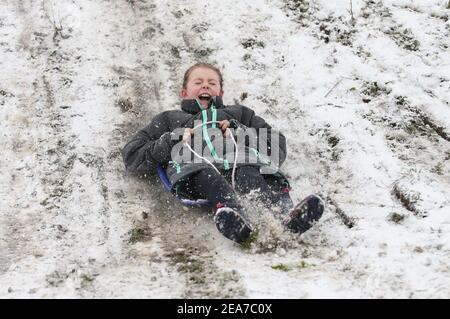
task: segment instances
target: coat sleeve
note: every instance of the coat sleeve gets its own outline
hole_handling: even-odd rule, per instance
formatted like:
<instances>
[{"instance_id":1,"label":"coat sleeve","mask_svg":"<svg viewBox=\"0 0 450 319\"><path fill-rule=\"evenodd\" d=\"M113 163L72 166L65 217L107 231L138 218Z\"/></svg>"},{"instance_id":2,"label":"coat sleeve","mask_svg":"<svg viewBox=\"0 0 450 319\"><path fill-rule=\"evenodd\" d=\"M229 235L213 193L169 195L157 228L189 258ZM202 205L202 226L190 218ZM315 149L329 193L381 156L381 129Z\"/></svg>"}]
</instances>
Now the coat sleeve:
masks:
<instances>
[{"instance_id":1,"label":"coat sleeve","mask_svg":"<svg viewBox=\"0 0 450 319\"><path fill-rule=\"evenodd\" d=\"M155 169L158 164L164 165L170 161L172 147L178 142L171 133L167 117L165 113L161 113L156 116L148 126L138 132L124 147L122 151L122 154L126 169L128 172L139 173L146 173Z\"/></svg>"},{"instance_id":2,"label":"coat sleeve","mask_svg":"<svg viewBox=\"0 0 450 319\"><path fill-rule=\"evenodd\" d=\"M242 116L242 123L247 126L255 129L258 137L258 144L265 141L259 141L260 138L267 138L267 154L270 158L274 152L274 151L278 151L279 161L278 165L281 166L284 162L286 158L287 154L286 139L284 135L279 131L274 129L261 117L256 115L254 111L246 107L242 107L244 108ZM264 129L268 133L263 135L259 129Z\"/></svg>"}]
</instances>

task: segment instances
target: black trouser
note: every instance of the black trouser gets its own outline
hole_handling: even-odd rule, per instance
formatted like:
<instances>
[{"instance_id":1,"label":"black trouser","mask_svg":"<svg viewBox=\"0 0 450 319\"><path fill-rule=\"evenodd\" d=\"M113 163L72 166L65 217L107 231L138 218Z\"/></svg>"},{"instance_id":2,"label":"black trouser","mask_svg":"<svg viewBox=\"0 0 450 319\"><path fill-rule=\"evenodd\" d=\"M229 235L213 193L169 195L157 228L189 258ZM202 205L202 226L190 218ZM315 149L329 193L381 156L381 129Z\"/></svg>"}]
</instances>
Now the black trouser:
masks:
<instances>
[{"instance_id":1,"label":"black trouser","mask_svg":"<svg viewBox=\"0 0 450 319\"><path fill-rule=\"evenodd\" d=\"M293 206L288 192L274 193L269 186L264 178L260 173L258 168L253 166L241 166L236 169L235 178L235 184L237 193L233 189L231 185L227 180L231 177L231 171L228 171L225 177L219 174L212 168L205 169L191 176L186 185L186 189L194 198L204 198L210 201L216 207L221 205L237 209L243 209L238 197L238 193L243 194L247 194L252 191L258 200L267 205L279 205L284 213Z\"/></svg>"}]
</instances>

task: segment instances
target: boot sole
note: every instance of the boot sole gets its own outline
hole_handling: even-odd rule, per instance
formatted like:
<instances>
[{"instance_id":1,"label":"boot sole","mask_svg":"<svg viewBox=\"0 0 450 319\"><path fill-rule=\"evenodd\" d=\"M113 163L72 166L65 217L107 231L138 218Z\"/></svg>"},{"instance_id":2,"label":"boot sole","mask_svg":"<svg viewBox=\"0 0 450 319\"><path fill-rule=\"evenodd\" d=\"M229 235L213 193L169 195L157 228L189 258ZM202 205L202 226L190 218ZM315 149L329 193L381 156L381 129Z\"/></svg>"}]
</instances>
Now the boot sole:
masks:
<instances>
[{"instance_id":1,"label":"boot sole","mask_svg":"<svg viewBox=\"0 0 450 319\"><path fill-rule=\"evenodd\" d=\"M250 235L252 231L252 227L241 215L234 211L221 210L216 213L214 217L214 221L218 230L227 238L236 242L240 243L246 240Z\"/></svg>"},{"instance_id":2,"label":"boot sole","mask_svg":"<svg viewBox=\"0 0 450 319\"><path fill-rule=\"evenodd\" d=\"M289 218L283 222L284 226L292 232L297 233L304 233L314 225L314 223L320 219L323 213L324 209L324 201L319 197L315 195L309 195L303 200L293 208L293 209L289 214Z\"/></svg>"}]
</instances>

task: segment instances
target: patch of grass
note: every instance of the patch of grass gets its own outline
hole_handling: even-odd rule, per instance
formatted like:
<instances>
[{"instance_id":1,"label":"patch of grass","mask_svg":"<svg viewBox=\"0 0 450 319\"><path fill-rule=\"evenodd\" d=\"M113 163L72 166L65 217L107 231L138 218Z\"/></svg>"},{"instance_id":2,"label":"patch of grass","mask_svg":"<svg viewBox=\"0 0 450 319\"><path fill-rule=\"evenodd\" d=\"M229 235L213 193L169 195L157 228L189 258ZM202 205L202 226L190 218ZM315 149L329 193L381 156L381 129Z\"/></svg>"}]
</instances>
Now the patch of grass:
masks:
<instances>
[{"instance_id":1,"label":"patch of grass","mask_svg":"<svg viewBox=\"0 0 450 319\"><path fill-rule=\"evenodd\" d=\"M309 9L310 8L310 4L309 1L305 0L288 0L290 1L286 1L286 6L289 10L298 12L302 13L306 13Z\"/></svg>"},{"instance_id":2,"label":"patch of grass","mask_svg":"<svg viewBox=\"0 0 450 319\"><path fill-rule=\"evenodd\" d=\"M313 265L308 264L303 260L302 260L298 263L297 267L301 269L303 269L313 266Z\"/></svg>"},{"instance_id":3,"label":"patch of grass","mask_svg":"<svg viewBox=\"0 0 450 319\"><path fill-rule=\"evenodd\" d=\"M56 271L52 273L48 275L47 275L45 279L49 286L53 287L57 287L61 285L66 281L69 276L68 274L57 272L59 271Z\"/></svg>"},{"instance_id":4,"label":"patch of grass","mask_svg":"<svg viewBox=\"0 0 450 319\"><path fill-rule=\"evenodd\" d=\"M108 199L108 187L106 185L102 184L101 187L101 193L102 197L106 200Z\"/></svg>"},{"instance_id":5,"label":"patch of grass","mask_svg":"<svg viewBox=\"0 0 450 319\"><path fill-rule=\"evenodd\" d=\"M206 284L206 280L204 276L196 275L194 275L189 277L190 282L194 283L195 284L201 285Z\"/></svg>"},{"instance_id":6,"label":"patch of grass","mask_svg":"<svg viewBox=\"0 0 450 319\"><path fill-rule=\"evenodd\" d=\"M148 240L151 239L151 233L149 228L148 227L146 228L135 228L131 230L128 232L129 236L129 243L134 244L138 242L143 242Z\"/></svg>"},{"instance_id":7,"label":"patch of grass","mask_svg":"<svg viewBox=\"0 0 450 319\"><path fill-rule=\"evenodd\" d=\"M101 169L102 169L104 165L104 161L103 158L100 157L89 153L83 153L77 158L79 162L87 166L88 167L95 167Z\"/></svg>"},{"instance_id":8,"label":"patch of grass","mask_svg":"<svg viewBox=\"0 0 450 319\"><path fill-rule=\"evenodd\" d=\"M309 135L313 136L318 135L321 140L321 145L323 145L320 150L317 150L317 155L319 158L323 158L327 160L327 161L331 161L338 162L342 156L344 152L341 148L337 147L340 141L340 138L333 134L335 134L330 128L330 124L326 124L324 128L320 128L309 132Z\"/></svg>"},{"instance_id":9,"label":"patch of grass","mask_svg":"<svg viewBox=\"0 0 450 319\"><path fill-rule=\"evenodd\" d=\"M185 263L189 261L189 257L184 248L179 250L176 250L172 252L167 255L171 260L171 262L175 264L180 263Z\"/></svg>"},{"instance_id":10,"label":"patch of grass","mask_svg":"<svg viewBox=\"0 0 450 319\"><path fill-rule=\"evenodd\" d=\"M182 17L187 15L191 15L192 13L191 11L187 9L185 9L181 10L173 11L172 14L178 19L182 18Z\"/></svg>"},{"instance_id":11,"label":"patch of grass","mask_svg":"<svg viewBox=\"0 0 450 319\"><path fill-rule=\"evenodd\" d=\"M89 284L94 281L95 278L91 276L86 274L82 274L80 278L81 278L81 285L82 287L86 287Z\"/></svg>"},{"instance_id":12,"label":"patch of grass","mask_svg":"<svg viewBox=\"0 0 450 319\"><path fill-rule=\"evenodd\" d=\"M256 98L261 101L269 107L269 111L270 110L274 108L278 105L278 103L277 99L271 98L266 95L261 95L263 96L257 96Z\"/></svg>"},{"instance_id":13,"label":"patch of grass","mask_svg":"<svg viewBox=\"0 0 450 319\"><path fill-rule=\"evenodd\" d=\"M191 260L184 264L180 264L177 269L177 270L181 272L192 273L200 273L204 271L204 267L202 263L196 260Z\"/></svg>"},{"instance_id":14,"label":"patch of grass","mask_svg":"<svg viewBox=\"0 0 450 319\"><path fill-rule=\"evenodd\" d=\"M194 50L194 55L197 60L201 60L206 58L210 56L213 52L213 49L209 48L198 48Z\"/></svg>"},{"instance_id":15,"label":"patch of grass","mask_svg":"<svg viewBox=\"0 0 450 319\"><path fill-rule=\"evenodd\" d=\"M403 214L395 212L391 213L387 216L388 220L394 223L399 224L403 222L406 216Z\"/></svg>"},{"instance_id":16,"label":"patch of grass","mask_svg":"<svg viewBox=\"0 0 450 319\"><path fill-rule=\"evenodd\" d=\"M176 59L180 59L181 58L179 49L176 46L172 46L170 50L173 57L174 56Z\"/></svg>"},{"instance_id":17,"label":"patch of grass","mask_svg":"<svg viewBox=\"0 0 450 319\"><path fill-rule=\"evenodd\" d=\"M389 141L391 141L402 144L407 142L406 137L404 135L400 134L388 134L384 137ZM396 145L392 143L391 145L394 146Z\"/></svg>"},{"instance_id":18,"label":"patch of grass","mask_svg":"<svg viewBox=\"0 0 450 319\"><path fill-rule=\"evenodd\" d=\"M335 136L329 136L327 140L327 141L331 148L333 148L338 144L340 140L339 137Z\"/></svg>"},{"instance_id":19,"label":"patch of grass","mask_svg":"<svg viewBox=\"0 0 450 319\"><path fill-rule=\"evenodd\" d=\"M366 1L366 5L362 9L361 13L362 17L367 19L371 16L374 16L383 18L387 18L392 16L392 14L388 8L384 6L383 2L380 0L379 1L369 0L370 1Z\"/></svg>"},{"instance_id":20,"label":"patch of grass","mask_svg":"<svg viewBox=\"0 0 450 319\"><path fill-rule=\"evenodd\" d=\"M418 246L416 246L413 250L413 252L418 253L423 253L424 251L424 249L422 247Z\"/></svg>"},{"instance_id":21,"label":"patch of grass","mask_svg":"<svg viewBox=\"0 0 450 319\"><path fill-rule=\"evenodd\" d=\"M284 8L288 17L292 15L295 19L294 20L302 26L307 26L306 20L307 21L311 16L310 12L311 6L310 1L306 0L284 0L285 6L284 4Z\"/></svg>"},{"instance_id":22,"label":"patch of grass","mask_svg":"<svg viewBox=\"0 0 450 319\"><path fill-rule=\"evenodd\" d=\"M395 104L398 106L409 106L409 102L407 98L408 97L402 96L395 96Z\"/></svg>"},{"instance_id":23,"label":"patch of grass","mask_svg":"<svg viewBox=\"0 0 450 319\"><path fill-rule=\"evenodd\" d=\"M49 199L51 198L48 197L46 198L42 201L41 200L40 205L45 206L47 206L49 203Z\"/></svg>"},{"instance_id":24,"label":"patch of grass","mask_svg":"<svg viewBox=\"0 0 450 319\"><path fill-rule=\"evenodd\" d=\"M428 135L431 133L431 129L419 118L412 118L404 124L403 128L405 132L411 135Z\"/></svg>"},{"instance_id":25,"label":"patch of grass","mask_svg":"<svg viewBox=\"0 0 450 319\"><path fill-rule=\"evenodd\" d=\"M336 147L340 141L339 137L334 135L327 129L324 130L324 135L326 139L327 143L331 149L327 151L331 152L331 160L335 162L339 161L340 158L343 152L343 150Z\"/></svg>"},{"instance_id":26,"label":"patch of grass","mask_svg":"<svg viewBox=\"0 0 450 319\"><path fill-rule=\"evenodd\" d=\"M441 162L437 164L431 169L431 173L432 172L439 175L443 175L443 163Z\"/></svg>"},{"instance_id":27,"label":"patch of grass","mask_svg":"<svg viewBox=\"0 0 450 319\"><path fill-rule=\"evenodd\" d=\"M117 104L120 108L121 112L124 113L132 109L133 108L133 104L130 100L129 98L120 98L117 103Z\"/></svg>"},{"instance_id":28,"label":"patch of grass","mask_svg":"<svg viewBox=\"0 0 450 319\"><path fill-rule=\"evenodd\" d=\"M414 37L413 33L408 29L399 30L394 27L392 27L384 33L390 36L393 41L400 47L407 50L411 51L415 51L419 50L420 44L420 42L416 39Z\"/></svg>"},{"instance_id":29,"label":"patch of grass","mask_svg":"<svg viewBox=\"0 0 450 319\"><path fill-rule=\"evenodd\" d=\"M388 88L381 85L377 82L373 82L365 82L363 86L364 87L362 91L360 92L366 97L377 97L383 94L387 94L386 95L390 94L391 90Z\"/></svg>"},{"instance_id":30,"label":"patch of grass","mask_svg":"<svg viewBox=\"0 0 450 319\"><path fill-rule=\"evenodd\" d=\"M420 194L415 192L409 191L409 192L404 190L397 184L395 184L392 190L392 192L393 196L399 200L403 207L410 211L414 214L419 217L426 217L427 213L421 209L419 209L416 205L420 199Z\"/></svg>"},{"instance_id":31,"label":"patch of grass","mask_svg":"<svg viewBox=\"0 0 450 319\"><path fill-rule=\"evenodd\" d=\"M429 136L431 134L430 131L432 130L442 138L449 142L450 142L450 135L444 128L444 127L437 125L433 119L425 113L419 109L416 108L411 110L417 114L418 118L418 122L419 121L423 123L423 128L427 131Z\"/></svg>"},{"instance_id":32,"label":"patch of grass","mask_svg":"<svg viewBox=\"0 0 450 319\"><path fill-rule=\"evenodd\" d=\"M341 209L339 205L334 199L329 196L327 196L321 195L322 198L326 198L326 201L330 204L335 207L335 212L339 217L346 227L350 229L354 227L356 224L357 220L353 217L348 216L348 215L345 211Z\"/></svg>"},{"instance_id":33,"label":"patch of grass","mask_svg":"<svg viewBox=\"0 0 450 319\"><path fill-rule=\"evenodd\" d=\"M286 272L291 270L289 266L285 264L280 263L278 264L272 265L271 268L275 270L278 270Z\"/></svg>"},{"instance_id":34,"label":"patch of grass","mask_svg":"<svg viewBox=\"0 0 450 319\"><path fill-rule=\"evenodd\" d=\"M1 95L5 97L11 97L15 96L13 94L0 89L0 95Z\"/></svg>"},{"instance_id":35,"label":"patch of grass","mask_svg":"<svg viewBox=\"0 0 450 319\"><path fill-rule=\"evenodd\" d=\"M246 250L250 250L253 246L253 244L257 241L258 237L258 231L254 231L249 237L248 239L241 243L240 244L241 249Z\"/></svg>"},{"instance_id":36,"label":"patch of grass","mask_svg":"<svg viewBox=\"0 0 450 319\"><path fill-rule=\"evenodd\" d=\"M249 49L258 48L264 48L265 46L264 42L256 40L255 38L249 38L241 41L241 45L246 49L251 48Z\"/></svg>"},{"instance_id":37,"label":"patch of grass","mask_svg":"<svg viewBox=\"0 0 450 319\"><path fill-rule=\"evenodd\" d=\"M249 60L251 58L251 54L247 53L245 54L244 55L242 59L245 61Z\"/></svg>"},{"instance_id":38,"label":"patch of grass","mask_svg":"<svg viewBox=\"0 0 450 319\"><path fill-rule=\"evenodd\" d=\"M343 152L342 150L333 150L331 154L331 160L335 162L339 161L340 157Z\"/></svg>"},{"instance_id":39,"label":"patch of grass","mask_svg":"<svg viewBox=\"0 0 450 319\"><path fill-rule=\"evenodd\" d=\"M194 256L193 255L195 249L191 247L186 249L181 249L175 250L167 255L170 259L172 264L177 266L177 271L188 273L200 273L204 272L204 265L202 261ZM201 279L194 275L191 277L193 282L197 282Z\"/></svg>"},{"instance_id":40,"label":"patch of grass","mask_svg":"<svg viewBox=\"0 0 450 319\"><path fill-rule=\"evenodd\" d=\"M402 126L405 131L409 134L414 135L430 136L435 133L445 140L450 142L450 135L443 126L438 125L433 119L419 108L417 107L411 106L408 100L405 96L395 96L395 102L396 106L400 106L404 109L408 109L413 114L411 119Z\"/></svg>"},{"instance_id":41,"label":"patch of grass","mask_svg":"<svg viewBox=\"0 0 450 319\"><path fill-rule=\"evenodd\" d=\"M320 34L320 39L327 43L331 40L339 43L345 46L351 46L353 41L353 35L356 31L349 23L344 21L341 17L337 18L330 16L325 19L321 20L319 28Z\"/></svg>"},{"instance_id":42,"label":"patch of grass","mask_svg":"<svg viewBox=\"0 0 450 319\"><path fill-rule=\"evenodd\" d=\"M82 276L81 274L81 279L86 282L91 282L95 279L94 278L89 276L85 274L83 274Z\"/></svg>"},{"instance_id":43,"label":"patch of grass","mask_svg":"<svg viewBox=\"0 0 450 319\"><path fill-rule=\"evenodd\" d=\"M442 20L445 22L447 22L449 20L449 16L447 14L439 12L440 13L434 12L433 11L430 15L431 17Z\"/></svg>"}]
</instances>

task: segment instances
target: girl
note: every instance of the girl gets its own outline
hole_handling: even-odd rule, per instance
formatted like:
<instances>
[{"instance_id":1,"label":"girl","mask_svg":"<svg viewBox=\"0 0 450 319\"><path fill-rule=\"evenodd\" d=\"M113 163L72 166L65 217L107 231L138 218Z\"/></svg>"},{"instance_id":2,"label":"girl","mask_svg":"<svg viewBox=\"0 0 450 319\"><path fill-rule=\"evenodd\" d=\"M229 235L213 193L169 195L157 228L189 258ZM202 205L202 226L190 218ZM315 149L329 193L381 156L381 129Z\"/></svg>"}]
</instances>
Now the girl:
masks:
<instances>
[{"instance_id":1,"label":"girl","mask_svg":"<svg viewBox=\"0 0 450 319\"><path fill-rule=\"evenodd\" d=\"M253 193L256 198L268 206L278 206L282 213L284 226L292 232L302 233L309 229L322 215L324 206L322 200L314 195L310 195L294 207L289 194L289 183L279 168L286 158L286 141L283 134L274 130L264 119L258 116L249 108L241 105L225 106L222 101L223 92L223 79L220 70L208 63L197 63L189 68L185 73L180 97L182 98L180 110L166 111L157 115L148 126L138 132L123 148L123 157L127 171L141 173L153 172L158 165L163 166L173 186L171 190L192 198L205 198L214 205L214 220L219 231L226 237L239 243L245 241L255 229L248 219L248 213L241 204L239 194ZM282 192L275 192L275 188L282 188Z\"/></svg>"}]
</instances>

